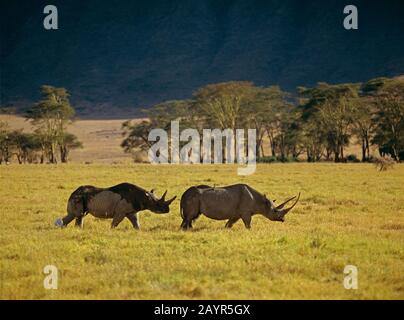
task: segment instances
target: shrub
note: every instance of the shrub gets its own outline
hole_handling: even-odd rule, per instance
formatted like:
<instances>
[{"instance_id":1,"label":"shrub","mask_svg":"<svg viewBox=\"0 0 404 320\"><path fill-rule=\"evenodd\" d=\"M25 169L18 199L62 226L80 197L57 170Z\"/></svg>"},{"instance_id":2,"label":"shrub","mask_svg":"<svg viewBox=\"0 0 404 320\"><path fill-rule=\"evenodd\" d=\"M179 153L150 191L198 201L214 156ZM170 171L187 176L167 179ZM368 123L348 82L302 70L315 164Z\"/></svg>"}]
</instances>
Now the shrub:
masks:
<instances>
[{"instance_id":1,"label":"shrub","mask_svg":"<svg viewBox=\"0 0 404 320\"><path fill-rule=\"evenodd\" d=\"M272 156L267 156L263 157L258 157L257 159L257 163L266 163L281 162L285 163L286 162L296 162L298 161L297 158L296 158L292 156L281 158L283 157L277 156L278 157Z\"/></svg>"},{"instance_id":2,"label":"shrub","mask_svg":"<svg viewBox=\"0 0 404 320\"><path fill-rule=\"evenodd\" d=\"M266 156L264 157L258 157L257 159L257 163L270 163L278 161L276 160L278 159L274 156Z\"/></svg>"},{"instance_id":3,"label":"shrub","mask_svg":"<svg viewBox=\"0 0 404 320\"><path fill-rule=\"evenodd\" d=\"M283 157L285 158L279 157L277 157L277 160L280 162L286 163L287 162L296 162L298 161L297 158L296 158L292 156L287 156L289 157Z\"/></svg>"},{"instance_id":4,"label":"shrub","mask_svg":"<svg viewBox=\"0 0 404 320\"><path fill-rule=\"evenodd\" d=\"M355 163L360 162L360 161L355 154L351 154L346 157L347 162L353 162Z\"/></svg>"}]
</instances>

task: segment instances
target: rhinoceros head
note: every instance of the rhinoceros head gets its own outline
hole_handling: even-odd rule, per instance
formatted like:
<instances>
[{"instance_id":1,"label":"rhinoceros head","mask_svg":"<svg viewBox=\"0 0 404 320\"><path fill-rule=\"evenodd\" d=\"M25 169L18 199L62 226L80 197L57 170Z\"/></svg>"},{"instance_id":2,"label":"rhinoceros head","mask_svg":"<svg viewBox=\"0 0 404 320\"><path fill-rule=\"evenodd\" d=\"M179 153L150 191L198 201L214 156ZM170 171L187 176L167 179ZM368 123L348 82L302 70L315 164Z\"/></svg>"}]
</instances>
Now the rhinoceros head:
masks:
<instances>
[{"instance_id":1,"label":"rhinoceros head","mask_svg":"<svg viewBox=\"0 0 404 320\"><path fill-rule=\"evenodd\" d=\"M154 191L155 190L151 190L151 191L147 193L149 201L147 210L148 209L155 213L169 213L170 209L169 210L169 206L176 198L176 196L168 200L164 200L167 193L167 190L160 199L155 196Z\"/></svg>"},{"instance_id":2,"label":"rhinoceros head","mask_svg":"<svg viewBox=\"0 0 404 320\"><path fill-rule=\"evenodd\" d=\"M281 204L277 206L275 206L274 201L271 201L265 198L266 202L266 209L264 215L264 216L273 221L277 221L284 222L285 220L285 215L296 205L299 200L300 196L300 191L297 197L296 196L292 197L285 201ZM297 200L293 203L293 205L288 208L284 208L286 204L295 199Z\"/></svg>"}]
</instances>

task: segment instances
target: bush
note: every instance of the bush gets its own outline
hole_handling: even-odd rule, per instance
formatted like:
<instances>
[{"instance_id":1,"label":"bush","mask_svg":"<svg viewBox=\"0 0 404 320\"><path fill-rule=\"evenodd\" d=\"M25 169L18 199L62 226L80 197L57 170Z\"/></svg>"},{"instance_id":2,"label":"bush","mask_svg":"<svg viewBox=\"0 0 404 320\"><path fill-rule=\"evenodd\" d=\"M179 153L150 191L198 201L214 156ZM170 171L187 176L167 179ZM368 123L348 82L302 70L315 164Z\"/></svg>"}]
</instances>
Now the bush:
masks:
<instances>
[{"instance_id":1,"label":"bush","mask_svg":"<svg viewBox=\"0 0 404 320\"><path fill-rule=\"evenodd\" d=\"M351 154L346 157L347 162L352 162L356 163L360 162L360 161L355 154Z\"/></svg>"},{"instance_id":2,"label":"bush","mask_svg":"<svg viewBox=\"0 0 404 320\"><path fill-rule=\"evenodd\" d=\"M266 163L281 162L285 163L286 162L294 162L298 161L296 158L291 156L283 158L279 156L275 157L276 156L267 156L263 157L258 157L257 159L257 163Z\"/></svg>"},{"instance_id":3,"label":"bush","mask_svg":"<svg viewBox=\"0 0 404 320\"><path fill-rule=\"evenodd\" d=\"M296 162L298 161L297 158L296 158L292 156L287 156L289 157L283 157L285 158L279 157L277 157L277 160L280 162L286 163L287 162Z\"/></svg>"},{"instance_id":4,"label":"bush","mask_svg":"<svg viewBox=\"0 0 404 320\"><path fill-rule=\"evenodd\" d=\"M270 163L278 161L276 160L278 159L274 156L266 156L264 157L258 157L257 159L257 163Z\"/></svg>"}]
</instances>

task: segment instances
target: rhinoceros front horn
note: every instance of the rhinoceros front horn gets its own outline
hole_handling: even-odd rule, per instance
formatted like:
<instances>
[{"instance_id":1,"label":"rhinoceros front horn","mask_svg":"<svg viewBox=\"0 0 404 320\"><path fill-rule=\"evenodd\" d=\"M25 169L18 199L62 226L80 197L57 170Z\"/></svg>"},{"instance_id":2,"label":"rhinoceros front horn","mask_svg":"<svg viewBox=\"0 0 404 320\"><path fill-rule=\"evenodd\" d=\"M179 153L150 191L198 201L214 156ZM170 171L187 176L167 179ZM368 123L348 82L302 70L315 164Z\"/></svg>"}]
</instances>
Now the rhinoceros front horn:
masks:
<instances>
[{"instance_id":1,"label":"rhinoceros front horn","mask_svg":"<svg viewBox=\"0 0 404 320\"><path fill-rule=\"evenodd\" d=\"M292 200L296 198L296 196L293 197L287 200L278 206L277 205L276 210L280 212L284 215L287 213L296 205L300 198L300 191L299 193L296 200L291 207L287 208L288 209L283 209L286 204Z\"/></svg>"},{"instance_id":2,"label":"rhinoceros front horn","mask_svg":"<svg viewBox=\"0 0 404 320\"><path fill-rule=\"evenodd\" d=\"M175 195L172 199L165 201L165 204L170 205L176 198L176 197Z\"/></svg>"}]
</instances>

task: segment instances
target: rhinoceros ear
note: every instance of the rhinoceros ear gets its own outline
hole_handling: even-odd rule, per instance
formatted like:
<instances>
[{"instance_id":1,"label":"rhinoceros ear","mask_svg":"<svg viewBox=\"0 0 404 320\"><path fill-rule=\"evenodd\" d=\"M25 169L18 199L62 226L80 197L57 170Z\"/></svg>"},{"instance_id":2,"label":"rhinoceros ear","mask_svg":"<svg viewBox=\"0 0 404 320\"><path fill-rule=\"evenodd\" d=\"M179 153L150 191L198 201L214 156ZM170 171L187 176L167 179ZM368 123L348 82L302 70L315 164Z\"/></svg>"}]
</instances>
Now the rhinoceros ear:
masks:
<instances>
[{"instance_id":1,"label":"rhinoceros ear","mask_svg":"<svg viewBox=\"0 0 404 320\"><path fill-rule=\"evenodd\" d=\"M151 193L153 194L155 190L156 189L151 189L150 192Z\"/></svg>"}]
</instances>

